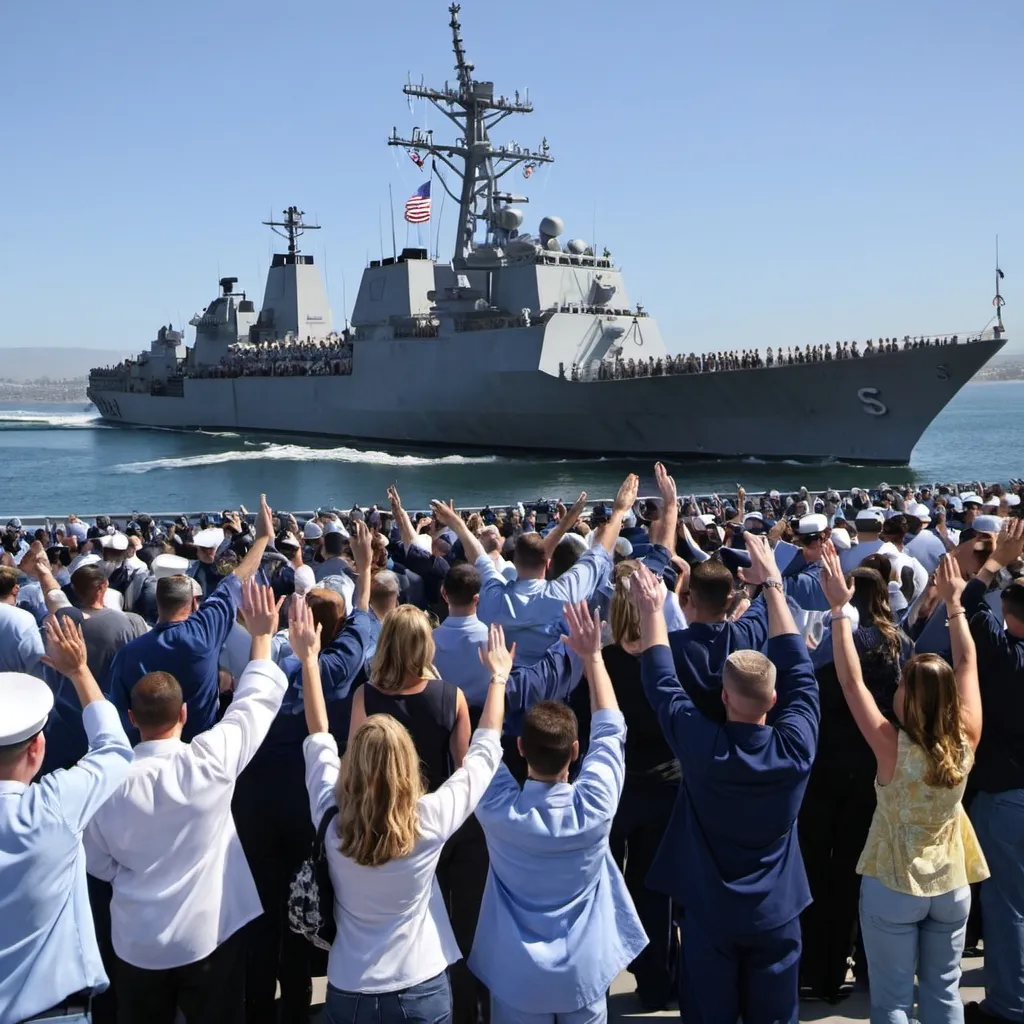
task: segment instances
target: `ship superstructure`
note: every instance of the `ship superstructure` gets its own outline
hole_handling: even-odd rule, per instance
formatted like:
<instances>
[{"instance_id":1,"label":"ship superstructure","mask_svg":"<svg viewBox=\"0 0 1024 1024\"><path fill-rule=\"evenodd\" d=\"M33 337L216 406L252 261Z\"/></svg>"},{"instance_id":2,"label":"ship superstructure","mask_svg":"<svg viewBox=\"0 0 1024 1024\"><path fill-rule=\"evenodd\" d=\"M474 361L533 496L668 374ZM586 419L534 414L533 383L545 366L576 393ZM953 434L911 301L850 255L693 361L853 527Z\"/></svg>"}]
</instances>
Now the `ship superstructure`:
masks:
<instances>
[{"instance_id":1,"label":"ship superstructure","mask_svg":"<svg viewBox=\"0 0 1024 1024\"><path fill-rule=\"evenodd\" d=\"M528 199L506 185L517 168L526 177L553 158L546 138L535 148L492 141L492 132L509 117L533 112L528 96L498 94L492 82L478 80L463 43L458 3L449 8L456 79L439 89L407 83L404 92L440 110L454 134L445 142L426 130L392 131L387 144L410 152L457 209L454 251L447 262L431 258L428 247L409 247L369 264L363 274L349 328L335 333L319 271L296 243L308 226L294 205L277 221L264 222L288 241L287 251L273 257L260 313L227 277L217 298L190 322L196 329L195 345L183 352L181 333L164 327L150 351L122 367L92 373L89 394L106 420L128 424L319 434L392 445L542 452L695 456L825 457L904 463L924 429L952 397L1006 342L1001 321L966 345L961 337L890 346L883 355L769 366L755 364L722 372L679 372L679 361L670 358L656 320L630 298L620 269L587 239L567 237L559 216L539 216L534 230L525 229Z\"/></svg>"}]
</instances>

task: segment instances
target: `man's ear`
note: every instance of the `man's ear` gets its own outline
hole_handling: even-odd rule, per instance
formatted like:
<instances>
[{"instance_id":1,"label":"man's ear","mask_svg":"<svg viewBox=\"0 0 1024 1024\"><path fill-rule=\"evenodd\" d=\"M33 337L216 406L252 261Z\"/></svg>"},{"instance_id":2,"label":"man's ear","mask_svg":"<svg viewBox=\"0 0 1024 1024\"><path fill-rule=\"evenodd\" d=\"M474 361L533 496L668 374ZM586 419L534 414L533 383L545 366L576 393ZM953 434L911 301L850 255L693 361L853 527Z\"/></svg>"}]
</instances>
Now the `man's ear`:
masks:
<instances>
[{"instance_id":1,"label":"man's ear","mask_svg":"<svg viewBox=\"0 0 1024 1024\"><path fill-rule=\"evenodd\" d=\"M138 728L136 721L135 721L133 713L129 709L128 713L128 717L130 722L133 727Z\"/></svg>"},{"instance_id":2,"label":"man's ear","mask_svg":"<svg viewBox=\"0 0 1024 1024\"><path fill-rule=\"evenodd\" d=\"M184 726L187 720L187 715L188 709L187 704L183 702L179 714L179 724Z\"/></svg>"},{"instance_id":3,"label":"man's ear","mask_svg":"<svg viewBox=\"0 0 1024 1024\"><path fill-rule=\"evenodd\" d=\"M570 764L574 763L578 760L579 756L579 739L573 741Z\"/></svg>"},{"instance_id":4,"label":"man's ear","mask_svg":"<svg viewBox=\"0 0 1024 1024\"><path fill-rule=\"evenodd\" d=\"M520 755L525 758L525 754L523 748L522 741L521 737L517 737L516 744L517 742L517 749Z\"/></svg>"}]
</instances>

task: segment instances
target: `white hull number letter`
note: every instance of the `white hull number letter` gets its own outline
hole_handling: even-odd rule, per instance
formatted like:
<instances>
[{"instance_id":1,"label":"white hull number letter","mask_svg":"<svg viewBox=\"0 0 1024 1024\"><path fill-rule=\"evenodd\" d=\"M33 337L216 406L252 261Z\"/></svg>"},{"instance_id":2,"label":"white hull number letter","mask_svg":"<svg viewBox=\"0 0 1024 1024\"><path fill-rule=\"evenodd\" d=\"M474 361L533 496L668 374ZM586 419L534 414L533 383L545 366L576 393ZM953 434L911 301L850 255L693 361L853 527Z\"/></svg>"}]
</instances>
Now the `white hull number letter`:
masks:
<instances>
[{"instance_id":1,"label":"white hull number letter","mask_svg":"<svg viewBox=\"0 0 1024 1024\"><path fill-rule=\"evenodd\" d=\"M888 410L887 406L878 397L880 393L877 388L869 387L858 389L857 395L863 406L863 411L867 414L873 416L881 416L887 414Z\"/></svg>"}]
</instances>

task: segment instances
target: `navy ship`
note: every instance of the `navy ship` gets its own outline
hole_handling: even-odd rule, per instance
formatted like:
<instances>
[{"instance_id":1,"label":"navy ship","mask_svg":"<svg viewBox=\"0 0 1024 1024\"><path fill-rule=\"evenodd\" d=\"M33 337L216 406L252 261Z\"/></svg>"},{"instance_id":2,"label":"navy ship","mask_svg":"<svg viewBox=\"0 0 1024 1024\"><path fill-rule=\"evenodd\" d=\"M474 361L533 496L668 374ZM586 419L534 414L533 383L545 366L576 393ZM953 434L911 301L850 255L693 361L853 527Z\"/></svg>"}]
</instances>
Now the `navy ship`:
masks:
<instances>
[{"instance_id":1,"label":"navy ship","mask_svg":"<svg viewBox=\"0 0 1024 1024\"><path fill-rule=\"evenodd\" d=\"M406 248L365 267L350 323L336 331L318 267L299 246L303 232L316 229L294 205L267 226L287 240L286 251L272 257L260 310L231 277L220 280L220 294L193 320L195 344L186 347L184 331L162 326L147 351L119 366L92 371L87 392L104 420L113 424L323 435L383 446L613 456L833 459L863 463L906 464L923 431L956 394L1006 343L998 281L992 328L971 337L892 339L853 358L847 348L765 359L750 352L726 363L670 355L654 317L630 299L620 268L583 238L567 238L560 218L544 215L533 232L524 230L526 197L509 190L507 175L518 169L527 180L535 168L553 160L546 138L536 149L491 139L498 122L533 111L527 96L497 94L493 82L479 80L463 46L458 3L448 8L457 79L439 89L408 83L405 94L434 105L451 125L455 137L446 143L417 128L405 136L394 129L387 144L406 150L457 207L457 232L451 260L438 261L424 248ZM424 216L422 205L406 212L413 224Z\"/></svg>"}]
</instances>

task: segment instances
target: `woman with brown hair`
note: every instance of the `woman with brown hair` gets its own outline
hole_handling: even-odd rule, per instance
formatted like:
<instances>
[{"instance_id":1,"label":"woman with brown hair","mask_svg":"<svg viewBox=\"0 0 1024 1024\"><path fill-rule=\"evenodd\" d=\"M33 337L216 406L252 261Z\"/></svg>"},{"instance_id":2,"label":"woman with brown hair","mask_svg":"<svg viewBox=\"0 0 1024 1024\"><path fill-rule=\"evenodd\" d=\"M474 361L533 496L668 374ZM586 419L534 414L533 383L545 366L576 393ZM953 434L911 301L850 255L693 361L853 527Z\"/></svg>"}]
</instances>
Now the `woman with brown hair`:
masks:
<instances>
[{"instance_id":1,"label":"woman with brown hair","mask_svg":"<svg viewBox=\"0 0 1024 1024\"><path fill-rule=\"evenodd\" d=\"M335 894L334 907L337 936L330 953L325 1018L329 1024L353 1024L367 1013L381 1024L439 1024L451 1019L451 995L446 968L461 957L434 874L445 842L469 818L494 775L501 760L500 734L504 713L504 688L511 662L500 629L491 629L487 653L480 656L492 674L479 726L459 768L434 792L428 792L420 768L420 758L408 731L392 716L373 714L354 728L343 761L339 761L336 743L330 734L319 676L317 632L305 607L296 603L291 624L293 648L302 664L305 715L310 734L305 743L306 779L314 826L333 808L338 807L337 823L328 832L327 857ZM399 661L412 656L414 645L410 641ZM382 635L379 651L388 652L389 639Z\"/></svg>"},{"instance_id":2,"label":"woman with brown hair","mask_svg":"<svg viewBox=\"0 0 1024 1024\"><path fill-rule=\"evenodd\" d=\"M955 559L945 555L936 573L936 586L948 620L954 668L935 654L915 655L903 668L893 703L896 724L886 719L864 681L846 606L854 595L833 549L824 558L822 584L831 605L836 669L851 713L875 756L877 805L857 870L861 874L860 921L869 966L872 1020L902 1024L914 1015L915 973L918 979L917 1018L922 1024L961 1023L965 1015L959 994L960 968L970 904L970 884L989 876L975 833L962 807L963 793L981 733L982 713L974 645L960 599L965 584Z\"/></svg>"}]
</instances>

